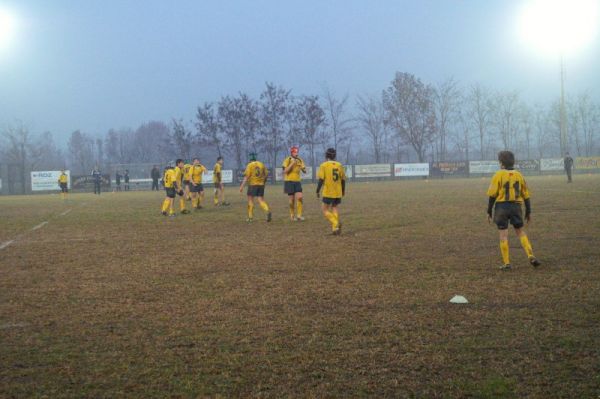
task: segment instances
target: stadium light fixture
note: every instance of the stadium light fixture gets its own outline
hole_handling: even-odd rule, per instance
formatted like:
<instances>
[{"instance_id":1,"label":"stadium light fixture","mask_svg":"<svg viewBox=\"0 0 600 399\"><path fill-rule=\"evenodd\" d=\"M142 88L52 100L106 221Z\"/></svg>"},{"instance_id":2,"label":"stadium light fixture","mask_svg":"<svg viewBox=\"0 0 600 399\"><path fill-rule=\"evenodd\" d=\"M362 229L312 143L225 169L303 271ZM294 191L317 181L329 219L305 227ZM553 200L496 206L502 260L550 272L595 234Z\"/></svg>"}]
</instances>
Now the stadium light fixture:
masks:
<instances>
[{"instance_id":1,"label":"stadium light fixture","mask_svg":"<svg viewBox=\"0 0 600 399\"><path fill-rule=\"evenodd\" d=\"M17 27L17 19L13 13L6 9L0 9L0 50L4 50L8 48L13 42Z\"/></svg>"},{"instance_id":2,"label":"stadium light fixture","mask_svg":"<svg viewBox=\"0 0 600 399\"><path fill-rule=\"evenodd\" d=\"M560 141L561 155L564 156L567 151L567 128L565 98L565 74L564 57L580 51L592 42L597 34L600 14L600 2L596 0L531 0L522 7L519 20L519 30L521 38L532 49L545 55L549 55L560 58L560 81L561 85L560 100Z\"/></svg>"}]
</instances>

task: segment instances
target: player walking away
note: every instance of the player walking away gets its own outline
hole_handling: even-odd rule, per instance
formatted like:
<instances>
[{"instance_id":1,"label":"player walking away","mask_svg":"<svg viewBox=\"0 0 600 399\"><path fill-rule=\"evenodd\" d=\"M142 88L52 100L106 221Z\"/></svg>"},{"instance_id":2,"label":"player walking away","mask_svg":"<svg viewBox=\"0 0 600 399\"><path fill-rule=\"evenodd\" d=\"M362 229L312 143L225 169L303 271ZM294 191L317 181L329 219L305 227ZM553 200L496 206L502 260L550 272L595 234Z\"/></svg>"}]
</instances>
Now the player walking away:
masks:
<instances>
[{"instance_id":1,"label":"player walking away","mask_svg":"<svg viewBox=\"0 0 600 399\"><path fill-rule=\"evenodd\" d=\"M58 183L61 190L61 197L62 199L66 199L68 191L68 177L63 169L62 171L61 169L61 173L58 180Z\"/></svg>"},{"instance_id":2,"label":"player walking away","mask_svg":"<svg viewBox=\"0 0 600 399\"><path fill-rule=\"evenodd\" d=\"M154 165L152 170L151 171L152 186L151 190L154 191L154 190L159 191L159 184L160 172L157 165Z\"/></svg>"},{"instance_id":3,"label":"player walking away","mask_svg":"<svg viewBox=\"0 0 600 399\"><path fill-rule=\"evenodd\" d=\"M92 175L94 183L94 194L100 195L101 193L101 173L97 165L92 172Z\"/></svg>"},{"instance_id":4,"label":"player walking away","mask_svg":"<svg viewBox=\"0 0 600 399\"><path fill-rule=\"evenodd\" d=\"M119 171L116 171L115 180L116 187L116 191L121 191L121 180L122 176Z\"/></svg>"},{"instance_id":5,"label":"player walking away","mask_svg":"<svg viewBox=\"0 0 600 399\"><path fill-rule=\"evenodd\" d=\"M200 162L198 158L194 158L193 164L190 168L190 187L192 206L196 211L202 209L202 204L204 197L204 191L202 182L203 174L206 170L206 169Z\"/></svg>"},{"instance_id":6,"label":"player walking away","mask_svg":"<svg viewBox=\"0 0 600 399\"><path fill-rule=\"evenodd\" d=\"M297 146L290 147L290 155L283 161L282 165L284 177L284 191L288 196L290 217L291 221L303 221L303 198L301 180L301 172L306 172L304 161L298 156L299 150Z\"/></svg>"},{"instance_id":7,"label":"player walking away","mask_svg":"<svg viewBox=\"0 0 600 399\"><path fill-rule=\"evenodd\" d=\"M183 214L187 214L191 212L186 209L185 198L185 194L183 186L184 168L184 161L181 159L177 159L176 163L175 172L175 181L176 191L180 198L179 200L180 208L180 212Z\"/></svg>"},{"instance_id":8,"label":"player walking away","mask_svg":"<svg viewBox=\"0 0 600 399\"><path fill-rule=\"evenodd\" d=\"M325 154L326 161L320 165L318 172L317 198L319 198L321 189L323 186L322 210L325 217L331 224L333 235L341 235L342 222L340 222L338 208L345 193L345 172L341 163L335 161L337 151L333 148L328 148Z\"/></svg>"},{"instance_id":9,"label":"player walking away","mask_svg":"<svg viewBox=\"0 0 600 399\"><path fill-rule=\"evenodd\" d=\"M568 183L572 183L572 171L574 163L573 158L569 155L569 151L565 153L564 164L564 168L568 178Z\"/></svg>"},{"instance_id":10,"label":"player walking away","mask_svg":"<svg viewBox=\"0 0 600 399\"><path fill-rule=\"evenodd\" d=\"M521 203L525 203L525 219L528 224L531 220L530 194L524 178L520 172L514 169L515 158L513 153L509 151L500 151L498 157L501 168L492 178L487 194L489 198L487 211L488 217L488 222L494 221L499 231L500 247L503 263L500 270L510 270L511 266L509 257L508 228L510 222L513 226L528 257L530 265L536 267L541 264L534 256L531 245L523 228L523 220ZM492 208L494 208L494 214L492 220Z\"/></svg>"},{"instance_id":11,"label":"player walking away","mask_svg":"<svg viewBox=\"0 0 600 399\"><path fill-rule=\"evenodd\" d=\"M129 171L127 170L126 169L123 176L124 182L124 187L125 191L129 191L130 190L129 181Z\"/></svg>"},{"instance_id":12,"label":"player walking away","mask_svg":"<svg viewBox=\"0 0 600 399\"><path fill-rule=\"evenodd\" d=\"M244 178L240 186L239 191L242 192L245 184L248 182L247 196L248 202L247 209L248 215L247 222L253 222L254 199L256 197L260 206L266 214L267 223L271 221L272 215L268 205L264 200L264 195L265 185L268 175L268 171L262 162L256 160L256 153L249 153L249 161L244 173Z\"/></svg>"},{"instance_id":13,"label":"player walking away","mask_svg":"<svg viewBox=\"0 0 600 399\"><path fill-rule=\"evenodd\" d=\"M164 171L163 179L166 196L163 202L161 211L162 215L167 216L175 216L173 207L173 203L176 193L176 178L177 174L175 168L176 167L167 167Z\"/></svg>"},{"instance_id":14,"label":"player walking away","mask_svg":"<svg viewBox=\"0 0 600 399\"><path fill-rule=\"evenodd\" d=\"M214 197L214 206L226 206L231 205L224 200L224 185L222 179L222 168L224 161L222 156L219 156L216 163L213 168Z\"/></svg>"},{"instance_id":15,"label":"player walking away","mask_svg":"<svg viewBox=\"0 0 600 399\"><path fill-rule=\"evenodd\" d=\"M191 178L190 173L191 175L191 169L192 165L188 163L185 163L183 167L183 182L184 198L187 200L191 200L190 182Z\"/></svg>"}]
</instances>

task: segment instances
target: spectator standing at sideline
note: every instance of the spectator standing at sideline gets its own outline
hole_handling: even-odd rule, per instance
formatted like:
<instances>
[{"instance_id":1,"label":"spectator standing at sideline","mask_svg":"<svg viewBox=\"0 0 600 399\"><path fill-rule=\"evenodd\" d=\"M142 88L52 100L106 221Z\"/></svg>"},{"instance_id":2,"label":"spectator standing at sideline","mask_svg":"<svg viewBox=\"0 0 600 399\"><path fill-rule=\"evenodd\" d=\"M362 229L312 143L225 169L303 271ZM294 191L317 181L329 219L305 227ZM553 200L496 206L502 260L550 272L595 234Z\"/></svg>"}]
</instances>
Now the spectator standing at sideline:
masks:
<instances>
[{"instance_id":1,"label":"spectator standing at sideline","mask_svg":"<svg viewBox=\"0 0 600 399\"><path fill-rule=\"evenodd\" d=\"M129 171L127 170L125 170L124 175L124 185L125 191L129 191L130 188L129 183Z\"/></svg>"},{"instance_id":2,"label":"spectator standing at sideline","mask_svg":"<svg viewBox=\"0 0 600 399\"><path fill-rule=\"evenodd\" d=\"M570 156L569 152L565 152L564 164L564 168L567 175L568 179L567 183L572 183L572 171L574 162L572 157Z\"/></svg>"},{"instance_id":3,"label":"spectator standing at sideline","mask_svg":"<svg viewBox=\"0 0 600 399\"><path fill-rule=\"evenodd\" d=\"M121 180L122 176L118 170L116 172L115 179L116 187L116 191L121 191Z\"/></svg>"},{"instance_id":4,"label":"spectator standing at sideline","mask_svg":"<svg viewBox=\"0 0 600 399\"><path fill-rule=\"evenodd\" d=\"M154 190L159 191L159 184L160 172L156 164L151 171L152 187L153 192Z\"/></svg>"},{"instance_id":5,"label":"spectator standing at sideline","mask_svg":"<svg viewBox=\"0 0 600 399\"><path fill-rule=\"evenodd\" d=\"M98 167L97 164L92 172L92 174L94 185L94 194L100 195L101 193L101 172Z\"/></svg>"}]
</instances>

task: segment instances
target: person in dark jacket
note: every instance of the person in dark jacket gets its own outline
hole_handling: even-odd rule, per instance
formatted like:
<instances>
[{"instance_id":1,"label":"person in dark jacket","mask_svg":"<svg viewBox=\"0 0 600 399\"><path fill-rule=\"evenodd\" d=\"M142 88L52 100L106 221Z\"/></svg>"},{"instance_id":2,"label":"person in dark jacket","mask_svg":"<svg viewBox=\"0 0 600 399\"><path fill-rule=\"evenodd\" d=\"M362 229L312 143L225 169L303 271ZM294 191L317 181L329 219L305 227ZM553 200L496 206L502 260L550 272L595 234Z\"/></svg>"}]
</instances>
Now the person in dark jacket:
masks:
<instances>
[{"instance_id":1,"label":"person in dark jacket","mask_svg":"<svg viewBox=\"0 0 600 399\"><path fill-rule=\"evenodd\" d=\"M100 195L101 193L101 171L100 171L98 166L96 166L92 172L92 174L94 185L94 194Z\"/></svg>"},{"instance_id":2,"label":"person in dark jacket","mask_svg":"<svg viewBox=\"0 0 600 399\"><path fill-rule=\"evenodd\" d=\"M160 172L156 164L151 171L152 186L152 190L160 191L159 190L159 186Z\"/></svg>"},{"instance_id":3,"label":"person in dark jacket","mask_svg":"<svg viewBox=\"0 0 600 399\"><path fill-rule=\"evenodd\" d=\"M564 160L564 168L568 178L568 183L572 183L572 171L574 162L572 157L569 154L569 152L566 152Z\"/></svg>"}]
</instances>

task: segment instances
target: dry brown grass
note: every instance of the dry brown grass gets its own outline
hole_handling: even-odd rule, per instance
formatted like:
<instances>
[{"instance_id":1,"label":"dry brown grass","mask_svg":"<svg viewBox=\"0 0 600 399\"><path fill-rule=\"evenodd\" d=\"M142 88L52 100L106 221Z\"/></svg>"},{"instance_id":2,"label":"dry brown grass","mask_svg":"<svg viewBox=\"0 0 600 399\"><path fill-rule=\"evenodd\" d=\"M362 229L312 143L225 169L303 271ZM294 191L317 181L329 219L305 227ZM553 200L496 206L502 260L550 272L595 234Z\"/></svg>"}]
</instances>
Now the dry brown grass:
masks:
<instances>
[{"instance_id":1,"label":"dry brown grass","mask_svg":"<svg viewBox=\"0 0 600 399\"><path fill-rule=\"evenodd\" d=\"M311 185L305 187L307 222L288 222L286 199L279 187L267 187L267 198L274 210L274 222L245 223L244 199L230 190L231 208L216 209L209 205L199 213L170 219L157 215L163 193L78 194L64 205L57 196L0 197L0 242L20 236L14 244L0 251L0 397L111 397L280 396L551 397L597 397L600 392L600 176L578 176L571 186L558 177L532 177L534 222L529 229L531 241L544 266L536 270L529 266L516 238L510 237L514 271L500 273L496 230L485 222L485 190L489 179L416 181L350 184L342 209L345 228L342 237L330 236ZM468 297L470 305L452 305L447 302L455 293ZM34 232L28 229L47 219L49 224Z\"/></svg>"}]
</instances>

